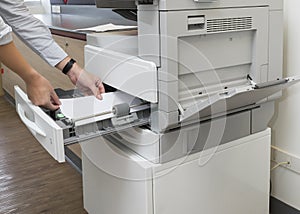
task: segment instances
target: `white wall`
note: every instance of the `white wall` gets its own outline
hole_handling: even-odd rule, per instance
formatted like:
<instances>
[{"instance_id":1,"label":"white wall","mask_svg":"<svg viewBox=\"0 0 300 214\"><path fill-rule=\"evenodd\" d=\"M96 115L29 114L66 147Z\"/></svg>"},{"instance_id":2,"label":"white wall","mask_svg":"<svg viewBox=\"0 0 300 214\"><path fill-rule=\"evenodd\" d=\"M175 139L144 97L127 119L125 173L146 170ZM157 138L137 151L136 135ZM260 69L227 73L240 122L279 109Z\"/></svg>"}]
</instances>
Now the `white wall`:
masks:
<instances>
[{"instance_id":1,"label":"white wall","mask_svg":"<svg viewBox=\"0 0 300 214\"><path fill-rule=\"evenodd\" d=\"M44 9L45 13L49 13L47 14L51 13L51 11L50 0L41 0L41 3Z\"/></svg>"},{"instance_id":2,"label":"white wall","mask_svg":"<svg viewBox=\"0 0 300 214\"><path fill-rule=\"evenodd\" d=\"M25 0L25 3L29 9L32 14L38 14L51 13L50 0Z\"/></svg>"},{"instance_id":3,"label":"white wall","mask_svg":"<svg viewBox=\"0 0 300 214\"><path fill-rule=\"evenodd\" d=\"M277 147L285 151L300 157L300 84L298 84L285 91L282 98L276 103L276 114L271 123L273 137L272 138L272 144ZM284 52L284 76L291 76L300 75L300 0L284 0L285 27ZM282 201L300 210L300 174L293 172L282 167L279 167L271 173L273 188L272 195Z\"/></svg>"}]
</instances>

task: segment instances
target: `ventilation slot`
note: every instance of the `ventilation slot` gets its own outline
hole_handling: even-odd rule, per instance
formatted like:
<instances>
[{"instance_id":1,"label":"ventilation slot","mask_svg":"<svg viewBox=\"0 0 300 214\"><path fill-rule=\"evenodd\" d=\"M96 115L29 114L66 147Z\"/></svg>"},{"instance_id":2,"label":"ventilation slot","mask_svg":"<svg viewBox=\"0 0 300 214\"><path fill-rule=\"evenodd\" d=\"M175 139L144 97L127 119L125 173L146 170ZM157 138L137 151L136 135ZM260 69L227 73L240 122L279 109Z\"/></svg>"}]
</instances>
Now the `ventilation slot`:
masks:
<instances>
[{"instance_id":1,"label":"ventilation slot","mask_svg":"<svg viewBox=\"0 0 300 214\"><path fill-rule=\"evenodd\" d=\"M237 18L231 18L217 19L213 19L207 20L207 32L220 32L241 30L250 29L252 28L252 17L239 17Z\"/></svg>"}]
</instances>

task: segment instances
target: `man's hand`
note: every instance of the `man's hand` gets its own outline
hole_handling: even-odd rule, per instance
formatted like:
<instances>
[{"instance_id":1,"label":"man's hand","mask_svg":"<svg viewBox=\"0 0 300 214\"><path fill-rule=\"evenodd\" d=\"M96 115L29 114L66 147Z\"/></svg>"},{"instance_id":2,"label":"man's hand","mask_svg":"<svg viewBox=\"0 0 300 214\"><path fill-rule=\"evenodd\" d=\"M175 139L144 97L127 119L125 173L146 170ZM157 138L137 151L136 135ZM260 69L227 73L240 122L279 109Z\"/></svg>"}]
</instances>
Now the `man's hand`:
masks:
<instances>
[{"instance_id":1,"label":"man's hand","mask_svg":"<svg viewBox=\"0 0 300 214\"><path fill-rule=\"evenodd\" d=\"M26 84L27 88L27 93L29 98L35 106L36 105L41 106L51 110L55 110L59 108L60 102L57 96L48 80L47 80L37 72L34 68L29 65L17 49L12 41L4 45L0 45L0 61L2 62L9 68L19 75L23 79Z\"/></svg>"},{"instance_id":2,"label":"man's hand","mask_svg":"<svg viewBox=\"0 0 300 214\"><path fill-rule=\"evenodd\" d=\"M67 74L73 84L77 86L81 92L82 92L86 95L94 95L97 99L102 99L102 93L105 93L105 89L100 79L96 76L86 71L81 68L75 63L72 68Z\"/></svg>"},{"instance_id":3,"label":"man's hand","mask_svg":"<svg viewBox=\"0 0 300 214\"><path fill-rule=\"evenodd\" d=\"M59 99L49 81L47 80L42 76L38 74L37 74L33 76L31 80L26 82L27 90L27 94L29 98L33 104L39 106L52 110L57 110L61 104Z\"/></svg>"}]
</instances>

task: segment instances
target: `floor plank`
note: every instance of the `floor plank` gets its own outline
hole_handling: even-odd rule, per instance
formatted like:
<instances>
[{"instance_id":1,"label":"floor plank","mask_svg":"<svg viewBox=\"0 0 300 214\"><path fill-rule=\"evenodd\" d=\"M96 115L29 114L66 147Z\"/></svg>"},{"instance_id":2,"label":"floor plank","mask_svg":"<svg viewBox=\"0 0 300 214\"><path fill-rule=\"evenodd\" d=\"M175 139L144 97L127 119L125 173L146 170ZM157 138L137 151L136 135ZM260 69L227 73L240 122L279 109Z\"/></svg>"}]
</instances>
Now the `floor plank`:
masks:
<instances>
[{"instance_id":1,"label":"floor plank","mask_svg":"<svg viewBox=\"0 0 300 214\"><path fill-rule=\"evenodd\" d=\"M82 189L82 179L79 173L67 163L61 164L57 163L38 143L22 123L18 117L13 107L2 97L0 97L0 214L17 213L27 214L38 213L68 213L77 214L86 213L83 208Z\"/></svg>"}]
</instances>

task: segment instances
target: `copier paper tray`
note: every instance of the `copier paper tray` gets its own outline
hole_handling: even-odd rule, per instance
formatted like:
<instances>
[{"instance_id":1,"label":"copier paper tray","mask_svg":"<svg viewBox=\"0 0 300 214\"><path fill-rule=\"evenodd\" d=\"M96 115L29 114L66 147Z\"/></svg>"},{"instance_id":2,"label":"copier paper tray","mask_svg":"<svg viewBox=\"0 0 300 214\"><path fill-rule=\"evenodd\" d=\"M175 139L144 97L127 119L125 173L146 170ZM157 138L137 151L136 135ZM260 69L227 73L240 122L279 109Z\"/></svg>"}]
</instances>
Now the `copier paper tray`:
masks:
<instances>
[{"instance_id":1,"label":"copier paper tray","mask_svg":"<svg viewBox=\"0 0 300 214\"><path fill-rule=\"evenodd\" d=\"M21 119L41 145L59 162L65 162L64 146L70 144L87 140L95 137L120 131L130 127L141 126L149 123L150 113L150 103L120 91L103 94L103 101L97 100L94 96L66 99L61 99L62 104L61 109L62 115L58 114L58 121L52 118L48 115L39 107L33 105L28 99L26 94L17 86L15 86L16 109ZM178 124L188 123L189 120L193 121L193 117L202 117L216 113L224 112L224 105L226 110L236 109L257 104L262 100L267 98L273 94L286 88L300 81L300 76L280 80L258 84L251 84L241 88L230 89L216 94L210 97L207 100L197 101L182 112L181 116L178 119Z\"/></svg>"},{"instance_id":2,"label":"copier paper tray","mask_svg":"<svg viewBox=\"0 0 300 214\"><path fill-rule=\"evenodd\" d=\"M65 162L64 146L69 144L76 143L95 137L116 132L131 127L145 125L149 123L150 109L150 104L140 99L119 91L110 93L103 94L103 100L99 100L92 96L80 97L65 99L61 99L62 105L55 117L51 117L47 114L39 107L32 104L25 93L17 86L15 86L16 109L22 121L27 127L42 146L59 162Z\"/></svg>"}]
</instances>

